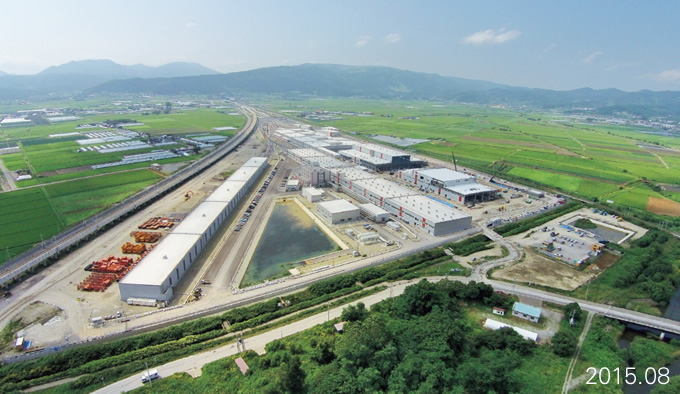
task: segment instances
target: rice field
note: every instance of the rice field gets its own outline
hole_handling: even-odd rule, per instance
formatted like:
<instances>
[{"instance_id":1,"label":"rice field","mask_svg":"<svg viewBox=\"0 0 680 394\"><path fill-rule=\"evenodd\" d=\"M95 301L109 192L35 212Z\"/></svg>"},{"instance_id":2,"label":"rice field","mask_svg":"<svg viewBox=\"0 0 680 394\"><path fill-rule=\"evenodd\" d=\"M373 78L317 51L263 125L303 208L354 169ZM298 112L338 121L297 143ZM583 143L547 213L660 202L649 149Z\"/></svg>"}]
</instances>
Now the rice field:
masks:
<instances>
[{"instance_id":1,"label":"rice field","mask_svg":"<svg viewBox=\"0 0 680 394\"><path fill-rule=\"evenodd\" d=\"M491 173L494 163L504 159L508 165L505 176L523 179L590 199L613 195L618 202L644 209L649 192L656 196L656 192L625 188L630 183L645 178L653 182L680 184L680 150L680 139L639 132L633 127L553 122L554 115L522 113L501 109L436 102L335 99L328 100L276 101L267 104L278 110L316 111L314 110L372 112L374 116L360 116L338 115L343 119L316 123L333 126L367 140L373 134L428 139L432 140L408 148L415 152L450 162L453 149L459 164ZM648 149L657 143L660 149Z\"/></svg>"},{"instance_id":2,"label":"rice field","mask_svg":"<svg viewBox=\"0 0 680 394\"><path fill-rule=\"evenodd\" d=\"M148 170L137 170L124 173L106 175L4 193L0 193L0 263L5 262L8 256L13 257L36 244L42 239L47 239L73 224L81 221L137 192L159 180L161 176Z\"/></svg>"}]
</instances>

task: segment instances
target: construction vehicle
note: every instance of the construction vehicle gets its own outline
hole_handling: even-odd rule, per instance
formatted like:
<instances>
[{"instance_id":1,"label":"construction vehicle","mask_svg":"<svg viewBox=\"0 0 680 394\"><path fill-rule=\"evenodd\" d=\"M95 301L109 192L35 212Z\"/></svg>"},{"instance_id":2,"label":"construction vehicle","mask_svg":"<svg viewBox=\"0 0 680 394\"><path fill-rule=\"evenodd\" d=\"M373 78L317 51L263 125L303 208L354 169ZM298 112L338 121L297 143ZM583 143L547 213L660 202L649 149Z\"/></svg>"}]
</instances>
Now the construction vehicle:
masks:
<instances>
[{"instance_id":1,"label":"construction vehicle","mask_svg":"<svg viewBox=\"0 0 680 394\"><path fill-rule=\"evenodd\" d=\"M505 160L501 160L498 164L499 164L498 168L497 168L492 176L489 180L490 183L494 181L493 180L498 173L508 168L508 166L509 165L505 164ZM496 165L496 162L494 162L493 166L495 169Z\"/></svg>"},{"instance_id":2,"label":"construction vehicle","mask_svg":"<svg viewBox=\"0 0 680 394\"><path fill-rule=\"evenodd\" d=\"M189 199L193 196L193 192L190 190L186 192L184 196L185 197L185 201Z\"/></svg>"}]
</instances>

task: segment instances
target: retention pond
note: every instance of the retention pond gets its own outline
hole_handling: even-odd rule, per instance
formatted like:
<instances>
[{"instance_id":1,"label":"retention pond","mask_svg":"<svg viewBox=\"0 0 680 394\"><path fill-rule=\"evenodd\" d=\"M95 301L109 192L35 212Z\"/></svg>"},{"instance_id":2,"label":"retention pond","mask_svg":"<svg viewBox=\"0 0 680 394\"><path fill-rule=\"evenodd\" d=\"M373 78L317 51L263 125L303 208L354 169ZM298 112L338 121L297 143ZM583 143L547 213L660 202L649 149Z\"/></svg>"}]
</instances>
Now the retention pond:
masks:
<instances>
[{"instance_id":1,"label":"retention pond","mask_svg":"<svg viewBox=\"0 0 680 394\"><path fill-rule=\"evenodd\" d=\"M329 253L337 249L338 245L321 230L314 222L311 217L292 201L288 201L276 203L270 216L241 283L241 287L286 275L290 269L300 264L306 259Z\"/></svg>"}]
</instances>

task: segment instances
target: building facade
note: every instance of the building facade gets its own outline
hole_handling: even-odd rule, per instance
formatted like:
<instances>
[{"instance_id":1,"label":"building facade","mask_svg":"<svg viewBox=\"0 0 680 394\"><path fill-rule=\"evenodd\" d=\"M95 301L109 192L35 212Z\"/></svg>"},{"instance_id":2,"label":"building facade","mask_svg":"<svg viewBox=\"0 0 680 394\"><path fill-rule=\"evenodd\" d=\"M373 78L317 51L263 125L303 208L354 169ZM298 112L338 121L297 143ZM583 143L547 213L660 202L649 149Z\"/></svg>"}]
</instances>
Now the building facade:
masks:
<instances>
[{"instance_id":1,"label":"building facade","mask_svg":"<svg viewBox=\"0 0 680 394\"><path fill-rule=\"evenodd\" d=\"M268 159L263 157L252 157L189 214L146 255L118 284L121 298L124 301L133 298L168 302L173 297L175 288L181 280L183 276L196 260L212 237L225 222L240 200L268 166Z\"/></svg>"}]
</instances>

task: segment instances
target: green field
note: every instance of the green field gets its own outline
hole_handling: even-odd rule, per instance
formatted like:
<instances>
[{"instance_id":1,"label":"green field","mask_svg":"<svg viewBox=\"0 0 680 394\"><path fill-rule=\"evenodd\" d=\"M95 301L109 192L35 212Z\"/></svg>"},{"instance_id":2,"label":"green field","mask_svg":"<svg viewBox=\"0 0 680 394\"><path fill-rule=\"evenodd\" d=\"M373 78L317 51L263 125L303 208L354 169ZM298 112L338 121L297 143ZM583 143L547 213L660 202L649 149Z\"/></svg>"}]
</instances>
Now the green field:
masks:
<instances>
[{"instance_id":1,"label":"green field","mask_svg":"<svg viewBox=\"0 0 680 394\"><path fill-rule=\"evenodd\" d=\"M42 239L47 239L73 224L81 221L156 182L162 176L147 170L138 170L129 172L100 176L22 190L0 193L0 263L6 261L8 256L13 257L37 243Z\"/></svg>"},{"instance_id":2,"label":"green field","mask_svg":"<svg viewBox=\"0 0 680 394\"><path fill-rule=\"evenodd\" d=\"M524 113L502 109L461 105L442 102L368 100L364 99L328 99L324 100L272 100L263 104L277 110L312 111L316 110L370 112L375 116L361 116L339 115L341 120L314 122L323 125L334 126L357 137L372 140L371 135L385 135L427 139L431 141L401 148L451 162L451 151L455 151L458 166L469 167L491 173L495 171L494 163L504 160L507 165L499 177L551 188L589 199L605 197L623 205L645 208L644 193L625 187L620 192L618 187L645 178L653 182L680 184L680 138L638 133L642 127L581 124L572 120L564 121L564 116ZM647 195L676 200L673 194L650 191ZM285 112L288 117L299 118L299 113Z\"/></svg>"},{"instance_id":3,"label":"green field","mask_svg":"<svg viewBox=\"0 0 680 394\"><path fill-rule=\"evenodd\" d=\"M1 106L1 110L8 113L22 109L59 107L97 112L97 115L79 115L81 119L74 121L26 127L0 128L0 146L20 146L21 152L0 156L5 167L10 171L29 170L34 179L16 182L19 191L0 193L0 225L0 263L22 252L43 239L47 239L71 225L87 218L149 185L160 179L161 175L142 169L150 166L148 162L92 170L91 165L119 161L126 155L143 153L159 148L149 148L104 154L94 151L79 152L80 145L75 140L86 138L85 134L106 131L99 128L75 130L79 124L99 122L108 120L131 119L144 124L129 128L152 136L171 134L182 136L194 134L208 134L232 136L245 124L246 118L241 114L231 115L236 111L229 105L222 109L208 108L177 108L166 114L153 109L165 104L161 97L145 103L115 102L105 99L94 99L24 105ZM156 161L160 164L183 162L198 159L205 153L201 151L198 155L184 156ZM135 105L152 109L139 113L122 113L122 109ZM81 136L50 137L50 135L77 132L81 132ZM234 127L234 130L214 131L213 127ZM179 141L170 148L187 146L185 142ZM20 189L40 185L29 189Z\"/></svg>"}]
</instances>

